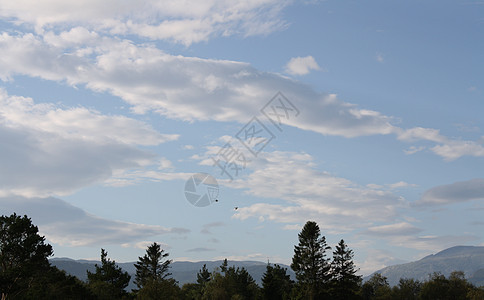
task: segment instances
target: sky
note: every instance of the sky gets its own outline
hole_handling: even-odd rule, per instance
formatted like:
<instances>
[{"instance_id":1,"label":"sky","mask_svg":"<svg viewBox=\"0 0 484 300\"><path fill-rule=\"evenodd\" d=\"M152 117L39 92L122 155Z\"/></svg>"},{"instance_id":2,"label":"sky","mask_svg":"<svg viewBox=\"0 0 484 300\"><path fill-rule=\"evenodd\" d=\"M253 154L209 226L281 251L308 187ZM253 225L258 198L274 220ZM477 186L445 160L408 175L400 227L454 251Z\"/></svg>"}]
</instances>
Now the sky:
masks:
<instances>
[{"instance_id":1,"label":"sky","mask_svg":"<svg viewBox=\"0 0 484 300\"><path fill-rule=\"evenodd\" d=\"M27 214L54 249L54 256L78 259L99 259L101 247L108 251L108 256L118 262L136 261L152 242L160 243L174 261L218 260L224 258L290 264L300 228L309 220L315 220L332 248L343 238L355 254L355 263L365 275L389 265L411 261L456 245L484 245L484 117L484 2L475 0L461 1L405 1L215 0L199 1L147 0L65 1L0 0L0 214Z\"/></svg>"}]
</instances>

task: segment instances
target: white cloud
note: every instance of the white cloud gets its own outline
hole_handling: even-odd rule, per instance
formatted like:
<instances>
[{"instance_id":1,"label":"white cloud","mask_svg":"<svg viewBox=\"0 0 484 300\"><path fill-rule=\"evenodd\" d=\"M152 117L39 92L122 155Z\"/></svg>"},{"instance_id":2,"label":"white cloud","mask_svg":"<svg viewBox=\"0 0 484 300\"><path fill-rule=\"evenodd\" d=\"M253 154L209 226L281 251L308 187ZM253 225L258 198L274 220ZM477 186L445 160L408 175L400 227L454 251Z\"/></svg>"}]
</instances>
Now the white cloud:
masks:
<instances>
[{"instance_id":1,"label":"white cloud","mask_svg":"<svg viewBox=\"0 0 484 300\"><path fill-rule=\"evenodd\" d=\"M412 184L402 181L401 181L391 184L388 185L390 189L397 189L411 187L415 187L418 185L414 184Z\"/></svg>"},{"instance_id":2,"label":"white cloud","mask_svg":"<svg viewBox=\"0 0 484 300\"><path fill-rule=\"evenodd\" d=\"M0 2L0 16L13 21L18 24L34 25L38 33L53 28L60 28L82 26L95 30L117 35L133 34L152 39L164 39L187 45L198 42L207 40L213 36L224 36L236 34L246 36L265 34L285 28L287 24L281 17L281 11L292 2L275 0L253 1L219 0L196 1L156 0L126 0L121 3L115 0L97 1L89 0L80 2L70 1L51 0L42 2L26 0Z\"/></svg>"},{"instance_id":3,"label":"white cloud","mask_svg":"<svg viewBox=\"0 0 484 300\"><path fill-rule=\"evenodd\" d=\"M68 32L54 33L47 31L43 37L31 34L15 35L4 33L0 36L0 49L6 59L0 61L0 78L7 80L18 73L50 80L65 81L72 85L83 85L95 91L108 92L121 98L129 104L133 112L144 113L151 111L170 118L192 121L196 120L237 121L244 124L254 116L260 115L260 109L280 90L300 112L297 116L289 114L281 119L282 124L327 135L350 137L395 134L399 140L411 143L425 141L435 143L428 148L434 153L449 161L464 156L484 157L484 146L478 141L452 140L440 134L439 130L419 127L408 129L398 128L392 124L393 118L371 110L359 108L355 105L339 100L336 95L318 93L303 84L275 74L258 71L246 63L169 55L151 45L135 45L129 41L104 37L75 28ZM58 45L73 44L73 35L84 41L96 41L72 48ZM413 146L406 153L411 153L424 148ZM34 59L41 56L42 60Z\"/></svg>"},{"instance_id":4,"label":"white cloud","mask_svg":"<svg viewBox=\"0 0 484 300\"><path fill-rule=\"evenodd\" d=\"M480 178L476 178L468 181L457 182L450 184L434 187L428 190L424 193L422 197L417 203L417 205L438 205L455 203L480 199L484 199L484 179Z\"/></svg>"},{"instance_id":5,"label":"white cloud","mask_svg":"<svg viewBox=\"0 0 484 300\"><path fill-rule=\"evenodd\" d=\"M279 91L283 92L301 112L298 117L290 116L283 124L330 135L355 136L392 133L395 129L390 123L392 119L377 112L358 108L354 105L340 101L335 95L321 94L314 92L302 84L274 74L261 72L244 63L169 55L151 46L136 46L128 41L120 41L112 39L104 39L95 47L85 47L82 51L76 50L70 55L68 49L60 48L46 43L39 37L29 34L18 36L3 34L0 38L0 50L10 59L0 62L0 77L6 79L16 74L35 76L50 80L65 80L72 85L83 84L96 91L106 91L120 97L131 105L133 112L140 113L151 111L172 118L191 121L196 120L235 121L245 123L252 117ZM32 58L43 56L42 62Z\"/></svg>"},{"instance_id":6,"label":"white cloud","mask_svg":"<svg viewBox=\"0 0 484 300\"><path fill-rule=\"evenodd\" d=\"M224 184L232 188L245 189L246 193L258 197L284 200L282 204L257 203L245 206L241 203L233 217L242 220L249 218L261 218L282 223L294 223L303 224L309 219L315 220L325 230L331 230L335 232L342 232L373 224L375 222L389 221L396 215L398 207L404 206L404 200L388 191L372 189L357 185L349 180L331 175L317 170L310 155L303 153L277 152L264 153L248 165L254 171L246 176L232 181L219 180L219 184Z\"/></svg>"},{"instance_id":7,"label":"white cloud","mask_svg":"<svg viewBox=\"0 0 484 300\"><path fill-rule=\"evenodd\" d=\"M439 130L427 128L417 127L409 129L405 130L402 130L398 135L398 139L411 142L413 141L426 140L441 143L446 141L446 138L441 135Z\"/></svg>"},{"instance_id":8,"label":"white cloud","mask_svg":"<svg viewBox=\"0 0 484 300\"><path fill-rule=\"evenodd\" d=\"M434 253L453 246L474 242L479 239L477 236L463 234L461 235L447 235L437 236L433 235L411 236L388 236L387 238L393 246L404 247L410 249L415 249L425 251L428 253L434 252Z\"/></svg>"},{"instance_id":9,"label":"white cloud","mask_svg":"<svg viewBox=\"0 0 484 300\"><path fill-rule=\"evenodd\" d=\"M29 98L10 96L4 91L0 89L0 138L2 145L0 160L3 169L0 175L0 196L19 195L30 197L68 194L80 188L96 183L100 183L110 178L113 172L121 172L127 169L147 166L156 161L154 154L138 149L136 145L157 145L164 142L176 139L178 135L162 135L144 123L122 116L107 116L81 107L69 109L63 109L50 104L36 104Z\"/></svg>"},{"instance_id":10,"label":"white cloud","mask_svg":"<svg viewBox=\"0 0 484 300\"><path fill-rule=\"evenodd\" d=\"M291 58L289 62L287 63L286 68L286 72L293 75L304 75L308 74L311 70L319 70L321 69L314 58L311 56L307 56L305 57L299 57Z\"/></svg>"},{"instance_id":11,"label":"white cloud","mask_svg":"<svg viewBox=\"0 0 484 300\"><path fill-rule=\"evenodd\" d=\"M418 233L422 231L422 229L416 227L406 222L402 222L398 223L385 225L375 226L370 227L362 233L369 235L373 235L381 237L382 236L393 236L406 235L410 235Z\"/></svg>"},{"instance_id":12,"label":"white cloud","mask_svg":"<svg viewBox=\"0 0 484 300\"><path fill-rule=\"evenodd\" d=\"M482 141L470 141L454 139L450 139L440 134L439 130L429 128L415 127L417 128L406 129L406 130L399 128L395 130L396 133L399 140L410 142L425 141L430 141L438 144L430 148L431 151L449 161L457 159L463 156L467 156L484 157L484 146L482 145ZM424 146L417 147L413 146L404 152L407 154L412 154L424 150Z\"/></svg>"},{"instance_id":13,"label":"white cloud","mask_svg":"<svg viewBox=\"0 0 484 300\"><path fill-rule=\"evenodd\" d=\"M27 214L38 227L42 235L45 235L48 241L57 244L67 246L82 246L116 244L125 245L132 244L136 245L137 241L156 236L168 234L187 234L190 230L182 228L168 228L157 225L146 225L106 219L92 215L77 207L73 206L62 200L54 198L35 198L13 197L0 198L0 205L3 214L9 214L15 212L20 215Z\"/></svg>"},{"instance_id":14,"label":"white cloud","mask_svg":"<svg viewBox=\"0 0 484 300\"><path fill-rule=\"evenodd\" d=\"M285 230L294 230L299 231L301 230L303 226L299 224L286 224L288 225L284 225L283 228Z\"/></svg>"},{"instance_id":15,"label":"white cloud","mask_svg":"<svg viewBox=\"0 0 484 300\"><path fill-rule=\"evenodd\" d=\"M450 161L454 160L463 156L467 156L484 157L484 147L482 144L474 141L450 140L444 144L434 146L430 150L436 154L444 158L445 160Z\"/></svg>"},{"instance_id":16,"label":"white cloud","mask_svg":"<svg viewBox=\"0 0 484 300\"><path fill-rule=\"evenodd\" d=\"M0 106L2 110L1 119L9 128L19 128L35 130L46 133L53 134L65 139L82 140L98 143L110 141L123 144L150 145L157 145L168 141L172 141L178 139L179 135L175 134L161 134L153 129L148 124L120 115L103 115L98 112L81 107L67 109L63 109L52 104L35 104L33 99L8 95L5 90L0 88Z\"/></svg>"},{"instance_id":17,"label":"white cloud","mask_svg":"<svg viewBox=\"0 0 484 300\"><path fill-rule=\"evenodd\" d=\"M410 146L408 149L404 150L404 153L408 155L411 155L424 150L427 148L423 146L418 147L414 146Z\"/></svg>"}]
</instances>

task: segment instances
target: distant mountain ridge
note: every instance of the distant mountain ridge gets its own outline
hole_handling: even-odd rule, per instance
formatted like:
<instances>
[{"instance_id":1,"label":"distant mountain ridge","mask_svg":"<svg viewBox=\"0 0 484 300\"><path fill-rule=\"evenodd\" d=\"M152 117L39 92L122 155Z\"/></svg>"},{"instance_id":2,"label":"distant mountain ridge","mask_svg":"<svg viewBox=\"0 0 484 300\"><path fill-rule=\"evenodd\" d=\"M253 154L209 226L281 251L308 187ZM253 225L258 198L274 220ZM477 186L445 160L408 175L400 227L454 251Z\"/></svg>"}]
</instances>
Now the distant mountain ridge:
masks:
<instances>
[{"instance_id":1,"label":"distant mountain ridge","mask_svg":"<svg viewBox=\"0 0 484 300\"><path fill-rule=\"evenodd\" d=\"M221 266L224 261L220 260L218 261L205 261L195 262L177 261L172 263L169 271L174 279L178 281L180 286L186 283L192 283L196 282L198 271L206 264L208 270L211 272L216 268ZM84 281L87 281L87 270L94 272L95 270L95 264L100 264L100 261L84 260L75 260L68 258L54 258L49 260L52 265L60 269L65 271L69 274L75 276ZM240 268L244 267L259 285L261 285L261 279L266 269L267 263L256 261L228 261L228 267L234 266ZM133 283L136 270L134 266L134 262L128 262L126 263L117 263L118 266L129 273L132 277L128 290L136 287ZM279 264L282 268L287 268L287 273L292 277L290 278L295 279L295 274L289 266L283 264Z\"/></svg>"},{"instance_id":2,"label":"distant mountain ridge","mask_svg":"<svg viewBox=\"0 0 484 300\"><path fill-rule=\"evenodd\" d=\"M455 246L425 257L417 261L387 267L373 273L379 273L388 278L389 284L393 286L398 284L400 278L413 278L422 281L427 280L432 273L439 272L448 277L452 271L463 271L470 282L477 286L484 286L484 246ZM172 262L170 270L172 277L179 281L180 286L186 283L191 283L196 282L196 275L205 263L210 272L221 265L223 260L215 261L185 262L187 261ZM54 258L50 260L51 264L84 281L87 280L87 270L94 272L96 263L100 265L100 261L84 260L75 260L68 258ZM259 285L261 285L261 278L266 269L267 263L256 261L228 261L228 266L244 267ZM120 267L131 275L133 282L135 271L134 262L117 263ZM294 280L296 275L288 265L280 264ZM128 289L136 288L132 281Z\"/></svg>"},{"instance_id":3,"label":"distant mountain ridge","mask_svg":"<svg viewBox=\"0 0 484 300\"><path fill-rule=\"evenodd\" d=\"M448 277L452 271L463 271L469 281L477 286L484 286L484 246L455 246L441 251L436 254L429 255L417 261L386 267L373 273L380 273L387 278L390 285L393 286L398 284L400 278L411 278L423 281L428 279L430 273L439 272Z\"/></svg>"}]
</instances>

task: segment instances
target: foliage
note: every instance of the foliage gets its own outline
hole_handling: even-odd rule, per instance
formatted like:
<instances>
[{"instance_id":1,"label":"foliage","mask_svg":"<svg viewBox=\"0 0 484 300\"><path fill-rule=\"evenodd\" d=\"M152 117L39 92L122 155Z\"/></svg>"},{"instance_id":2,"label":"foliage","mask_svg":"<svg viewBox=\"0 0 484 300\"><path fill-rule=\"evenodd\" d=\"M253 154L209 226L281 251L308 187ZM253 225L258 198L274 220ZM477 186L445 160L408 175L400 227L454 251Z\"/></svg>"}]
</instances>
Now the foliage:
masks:
<instances>
[{"instance_id":1,"label":"foliage","mask_svg":"<svg viewBox=\"0 0 484 300\"><path fill-rule=\"evenodd\" d=\"M101 249L101 265L95 264L96 269L94 273L87 271L88 283L89 288L97 295L99 299L119 299L128 295L125 289L128 285L131 277L128 273L123 271L120 267L116 265L115 261L107 258L107 252L103 249Z\"/></svg>"},{"instance_id":2,"label":"foliage","mask_svg":"<svg viewBox=\"0 0 484 300\"><path fill-rule=\"evenodd\" d=\"M361 294L364 299L372 299L379 300L388 299L392 299L391 294L392 292L388 282L387 278L379 273L375 273L368 281L364 283L361 289Z\"/></svg>"},{"instance_id":3,"label":"foliage","mask_svg":"<svg viewBox=\"0 0 484 300\"><path fill-rule=\"evenodd\" d=\"M393 299L396 299L415 300L419 299L420 291L421 293L422 284L420 281L413 279L401 278L398 285L394 287L393 287L392 291Z\"/></svg>"},{"instance_id":4,"label":"foliage","mask_svg":"<svg viewBox=\"0 0 484 300\"><path fill-rule=\"evenodd\" d=\"M180 291L180 298L184 300L197 300L201 299L202 295L202 290L199 283L185 283L182 287Z\"/></svg>"},{"instance_id":5,"label":"foliage","mask_svg":"<svg viewBox=\"0 0 484 300\"><path fill-rule=\"evenodd\" d=\"M154 281L160 281L171 275L168 271L170 266L171 260L167 260L163 261L170 253L164 253L164 251L158 243L154 243L147 247L146 253L143 257L139 257L138 261L135 265L136 271L135 282L138 288L143 288L149 282L152 286Z\"/></svg>"},{"instance_id":6,"label":"foliage","mask_svg":"<svg viewBox=\"0 0 484 300\"><path fill-rule=\"evenodd\" d=\"M9 216L0 216L0 291L4 300L8 296L12 298L19 297L30 289L30 285L32 280L49 269L49 263L47 258L53 254L53 250L51 245L45 243L45 237L38 235L38 228L32 224L31 219L26 216L22 217L18 216L15 213Z\"/></svg>"},{"instance_id":7,"label":"foliage","mask_svg":"<svg viewBox=\"0 0 484 300\"><path fill-rule=\"evenodd\" d=\"M174 300L180 300L180 289L175 279L170 278L168 279L155 280L151 279L144 282L144 286L137 292L136 299L147 300L155 300L159 299Z\"/></svg>"},{"instance_id":8,"label":"foliage","mask_svg":"<svg viewBox=\"0 0 484 300\"><path fill-rule=\"evenodd\" d=\"M259 288L252 277L245 268L227 267L227 260L224 260L224 262L220 268L224 275L217 271L213 272L209 281L204 285L202 299L218 300L217 299L223 300L228 299L257 299L259 292Z\"/></svg>"},{"instance_id":9,"label":"foliage","mask_svg":"<svg viewBox=\"0 0 484 300\"><path fill-rule=\"evenodd\" d=\"M357 275L356 274L358 270L353 261L353 257L354 255L352 250L348 248L343 239L342 239L336 247L335 251L333 253L333 260L331 264L331 289L330 293L332 299L355 299L359 290L361 280L361 276Z\"/></svg>"},{"instance_id":10,"label":"foliage","mask_svg":"<svg viewBox=\"0 0 484 300\"><path fill-rule=\"evenodd\" d=\"M455 271L450 274L449 278L447 278L443 275L439 273L433 273L430 277L428 281L424 282L421 292L420 297L422 299L456 299L454 300L463 299L467 299L467 294L475 288L465 279L465 274L461 271Z\"/></svg>"},{"instance_id":11,"label":"foliage","mask_svg":"<svg viewBox=\"0 0 484 300\"><path fill-rule=\"evenodd\" d=\"M262 294L264 298L268 300L285 299L289 299L289 298L293 284L293 282L290 278L290 276L286 273L287 269L283 268L279 265L272 266L268 264L262 278Z\"/></svg>"},{"instance_id":12,"label":"foliage","mask_svg":"<svg viewBox=\"0 0 484 300\"><path fill-rule=\"evenodd\" d=\"M210 275L211 275L206 266L206 264L204 264L202 268L197 274L197 282L198 284L203 286L208 282L210 281Z\"/></svg>"},{"instance_id":13,"label":"foliage","mask_svg":"<svg viewBox=\"0 0 484 300\"><path fill-rule=\"evenodd\" d=\"M306 295L308 299L322 298L325 291L327 291L327 286L330 279L330 267L329 260L326 256L326 251L330 249L326 242L325 237L321 236L319 227L314 221L308 221L298 236L299 244L295 246L291 267L296 274L296 277L300 284L299 287L303 289L302 293Z\"/></svg>"},{"instance_id":14,"label":"foliage","mask_svg":"<svg viewBox=\"0 0 484 300\"><path fill-rule=\"evenodd\" d=\"M87 288L86 284L74 276L68 275L63 271L60 270L55 267L51 266L48 270L41 275L36 277L31 283L30 289L21 297L25 299L68 299L74 300L89 299L96 299L96 296Z\"/></svg>"}]
</instances>

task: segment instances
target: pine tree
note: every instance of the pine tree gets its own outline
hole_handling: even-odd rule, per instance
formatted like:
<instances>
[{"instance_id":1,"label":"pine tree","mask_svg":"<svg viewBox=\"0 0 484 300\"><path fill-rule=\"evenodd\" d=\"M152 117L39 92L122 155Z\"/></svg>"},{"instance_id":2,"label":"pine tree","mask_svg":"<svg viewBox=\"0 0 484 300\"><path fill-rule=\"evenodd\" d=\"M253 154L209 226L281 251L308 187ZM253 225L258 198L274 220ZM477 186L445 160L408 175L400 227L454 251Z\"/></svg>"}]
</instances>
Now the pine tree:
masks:
<instances>
[{"instance_id":1,"label":"pine tree","mask_svg":"<svg viewBox=\"0 0 484 300\"><path fill-rule=\"evenodd\" d=\"M138 261L135 265L136 271L135 280L135 284L140 288L144 287L148 282L155 281L160 281L171 275L168 271L172 260L162 260L169 256L169 253L165 253L161 246L155 242L147 247L146 253L143 257L139 257Z\"/></svg>"},{"instance_id":2,"label":"pine tree","mask_svg":"<svg viewBox=\"0 0 484 300\"><path fill-rule=\"evenodd\" d=\"M293 283L286 271L288 270L278 265L272 266L269 263L266 268L266 272L263 274L262 281L262 294L265 299L269 300L284 299L289 297L292 287Z\"/></svg>"},{"instance_id":3,"label":"pine tree","mask_svg":"<svg viewBox=\"0 0 484 300\"><path fill-rule=\"evenodd\" d=\"M302 292L307 299L319 299L324 297L330 277L330 267L329 260L326 256L326 251L330 249L326 242L325 237L321 236L319 227L314 221L308 221L298 236L299 240L299 244L295 246L291 267L294 271L299 284L303 289Z\"/></svg>"},{"instance_id":4,"label":"pine tree","mask_svg":"<svg viewBox=\"0 0 484 300\"><path fill-rule=\"evenodd\" d=\"M121 269L114 261L107 258L107 253L105 249L101 249L101 265L96 264L94 274L87 270L88 285L93 292L101 299L119 299L128 294L125 289L128 285L131 278L129 274Z\"/></svg>"},{"instance_id":5,"label":"pine tree","mask_svg":"<svg viewBox=\"0 0 484 300\"><path fill-rule=\"evenodd\" d=\"M215 270L211 275L210 281L206 283L203 292L202 299L206 300L221 299L258 299L259 288L252 277L245 268L233 267L235 266L228 267L228 261L225 259L221 267L223 274Z\"/></svg>"},{"instance_id":6,"label":"pine tree","mask_svg":"<svg viewBox=\"0 0 484 300\"><path fill-rule=\"evenodd\" d=\"M353 257L354 255L352 250L348 248L343 239L342 239L336 247L335 251L333 253L333 260L331 264L331 299L354 299L357 297L357 293L359 289L359 285L361 281L361 276L356 275L357 269L353 261Z\"/></svg>"},{"instance_id":7,"label":"pine tree","mask_svg":"<svg viewBox=\"0 0 484 300\"><path fill-rule=\"evenodd\" d=\"M225 258L221 266L220 267L222 273L226 273L227 271L228 266L228 262L226 258Z\"/></svg>"},{"instance_id":8,"label":"pine tree","mask_svg":"<svg viewBox=\"0 0 484 300\"><path fill-rule=\"evenodd\" d=\"M201 286L205 285L206 283L210 281L210 277L211 275L206 266L206 264L204 264L202 268L197 274L197 283Z\"/></svg>"}]
</instances>

